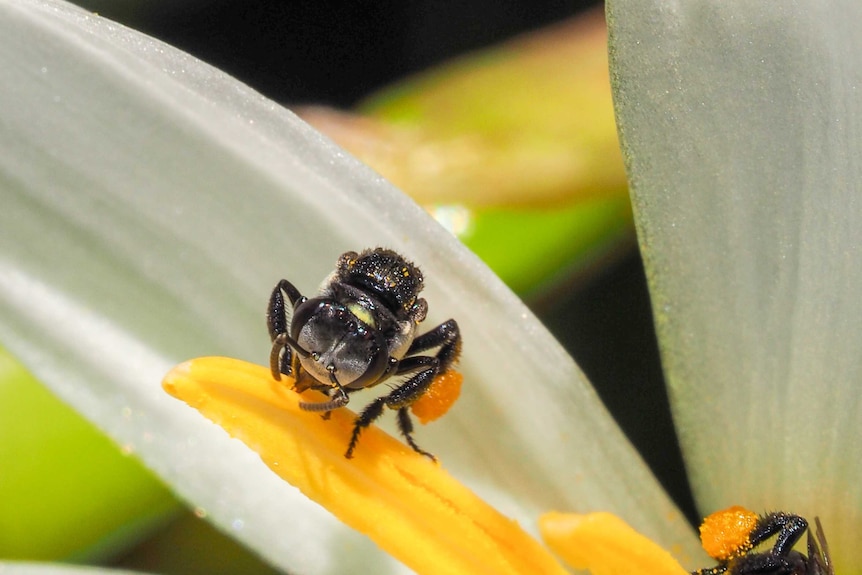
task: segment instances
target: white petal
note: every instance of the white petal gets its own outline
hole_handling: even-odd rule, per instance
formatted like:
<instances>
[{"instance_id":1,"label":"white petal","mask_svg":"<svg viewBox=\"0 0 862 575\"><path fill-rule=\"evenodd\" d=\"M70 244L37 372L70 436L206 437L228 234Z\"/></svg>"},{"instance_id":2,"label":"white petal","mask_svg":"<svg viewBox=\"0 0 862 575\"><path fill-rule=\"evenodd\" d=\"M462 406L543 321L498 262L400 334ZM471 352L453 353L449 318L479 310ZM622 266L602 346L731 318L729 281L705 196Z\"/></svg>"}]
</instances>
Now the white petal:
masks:
<instances>
[{"instance_id":1,"label":"white petal","mask_svg":"<svg viewBox=\"0 0 862 575\"><path fill-rule=\"evenodd\" d=\"M862 383L862 194L862 36L858 32L862 4L855 1L776 3L731 1L670 3L618 0L609 7L617 107L635 200L642 251L645 255L665 366L686 457L700 504L705 512L737 502L762 511L780 508L822 518L840 570L860 569L856 538L862 527L862 402L859 390Z\"/></svg>"},{"instance_id":2,"label":"white petal","mask_svg":"<svg viewBox=\"0 0 862 575\"><path fill-rule=\"evenodd\" d=\"M0 339L55 391L140 457L188 500L276 564L296 572L393 572L393 562L268 471L255 455L160 389L160 378L172 364L197 355L227 354L264 364L270 348L262 311L276 280L286 276L305 292L313 291L342 251L380 244L397 248L422 265L433 322L456 317L464 332L465 396L447 418L420 431L420 439L460 478L526 524L542 509L611 509L666 544L694 548L694 538L565 352L517 299L492 273L411 201L283 109L208 66L151 39L56 1L11 1L0 4L0 66L4 71L4 88L0 92L0 194Z\"/></svg>"}]
</instances>

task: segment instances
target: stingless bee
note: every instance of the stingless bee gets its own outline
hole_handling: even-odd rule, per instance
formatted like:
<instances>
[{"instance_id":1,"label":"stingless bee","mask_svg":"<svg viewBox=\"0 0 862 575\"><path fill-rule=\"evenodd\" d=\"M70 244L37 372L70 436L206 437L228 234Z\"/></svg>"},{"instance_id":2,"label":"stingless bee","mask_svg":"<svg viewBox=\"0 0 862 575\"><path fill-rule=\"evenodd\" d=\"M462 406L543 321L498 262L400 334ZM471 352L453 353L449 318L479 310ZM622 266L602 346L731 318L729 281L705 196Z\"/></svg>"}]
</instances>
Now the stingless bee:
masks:
<instances>
[{"instance_id":1,"label":"stingless bee","mask_svg":"<svg viewBox=\"0 0 862 575\"><path fill-rule=\"evenodd\" d=\"M426 317L428 307L425 299L417 297L423 288L423 277L419 268L394 251L381 248L341 254L334 271L324 281L316 298L305 297L289 281L282 279L273 290L267 310L267 324L273 344L270 357L272 376L279 381L282 374L295 377L295 389L300 393L308 389L323 391L330 399L322 402L300 402L301 409L326 413L349 404L349 394L397 378L398 383L389 393L374 400L363 409L356 419L345 456L352 458L361 431L382 415L385 406L397 411L398 428L411 449L434 460L434 456L417 445L412 436L414 427L407 409L427 391L435 377L448 371L461 353L461 337L457 323L452 319L421 335L416 335L417 327Z\"/></svg>"},{"instance_id":2,"label":"stingless bee","mask_svg":"<svg viewBox=\"0 0 862 575\"><path fill-rule=\"evenodd\" d=\"M700 529L704 550L719 562L717 566L692 572L692 575L835 575L827 544L819 518L815 517L816 528L813 534L806 519L798 515L782 512L773 512L760 516L740 506L735 506L712 514L705 519ZM807 530L807 555L792 549ZM756 547L773 537L775 541L771 549L755 552Z\"/></svg>"}]
</instances>

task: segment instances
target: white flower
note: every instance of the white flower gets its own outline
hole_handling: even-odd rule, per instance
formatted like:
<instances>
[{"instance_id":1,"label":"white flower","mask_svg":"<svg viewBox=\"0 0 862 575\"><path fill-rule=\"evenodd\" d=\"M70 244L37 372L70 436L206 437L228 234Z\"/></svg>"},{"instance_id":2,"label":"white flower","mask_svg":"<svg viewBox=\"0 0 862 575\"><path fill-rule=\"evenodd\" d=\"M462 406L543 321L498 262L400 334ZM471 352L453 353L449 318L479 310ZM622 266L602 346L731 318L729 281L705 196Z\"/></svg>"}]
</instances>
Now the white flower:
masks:
<instances>
[{"instance_id":1,"label":"white flower","mask_svg":"<svg viewBox=\"0 0 862 575\"><path fill-rule=\"evenodd\" d=\"M173 364L193 356L223 353L263 364L270 348L262 314L269 291L281 276L311 290L343 251L377 245L396 247L423 267L431 322L455 316L462 329L466 350L460 365L466 379L462 398L445 420L423 429L423 442L438 453L455 476L531 531L541 510L612 510L666 546L696 550L694 535L597 399L575 364L525 307L491 272L411 201L282 108L221 73L165 45L61 2L12 0L0 6L0 59L5 83L0 93L0 177L3 181L0 226L0 340L48 386L141 459L185 499L274 564L295 572L401 572L401 566L272 474L254 453L160 390L160 379Z\"/></svg>"}]
</instances>

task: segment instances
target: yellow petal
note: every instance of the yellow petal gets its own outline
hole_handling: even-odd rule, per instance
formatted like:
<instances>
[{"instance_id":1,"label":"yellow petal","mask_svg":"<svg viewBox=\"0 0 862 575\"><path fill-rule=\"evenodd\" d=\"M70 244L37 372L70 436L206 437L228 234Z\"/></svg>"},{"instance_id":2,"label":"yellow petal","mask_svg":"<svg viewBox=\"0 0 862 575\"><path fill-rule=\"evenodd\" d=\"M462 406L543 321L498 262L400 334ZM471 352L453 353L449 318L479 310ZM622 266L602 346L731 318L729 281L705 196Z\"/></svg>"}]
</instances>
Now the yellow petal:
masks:
<instances>
[{"instance_id":1,"label":"yellow petal","mask_svg":"<svg viewBox=\"0 0 862 575\"><path fill-rule=\"evenodd\" d=\"M542 536L548 546L571 567L578 569L587 569L595 575L689 575L671 554L649 539L638 533L622 520L611 513L573 514L550 512L540 518L539 525Z\"/></svg>"},{"instance_id":2,"label":"yellow petal","mask_svg":"<svg viewBox=\"0 0 862 575\"><path fill-rule=\"evenodd\" d=\"M200 358L178 365L164 378L163 387L171 394L184 401L256 451L273 471L347 524L369 536L378 545L418 573L441 574L563 574L567 573L538 542L527 535L516 523L500 514L434 463L373 426L363 432L352 460L344 457L355 415L346 409L335 410L329 420L298 408L299 395L289 389L290 381L275 382L267 368L227 358ZM304 401L312 394L306 391Z\"/></svg>"}]
</instances>

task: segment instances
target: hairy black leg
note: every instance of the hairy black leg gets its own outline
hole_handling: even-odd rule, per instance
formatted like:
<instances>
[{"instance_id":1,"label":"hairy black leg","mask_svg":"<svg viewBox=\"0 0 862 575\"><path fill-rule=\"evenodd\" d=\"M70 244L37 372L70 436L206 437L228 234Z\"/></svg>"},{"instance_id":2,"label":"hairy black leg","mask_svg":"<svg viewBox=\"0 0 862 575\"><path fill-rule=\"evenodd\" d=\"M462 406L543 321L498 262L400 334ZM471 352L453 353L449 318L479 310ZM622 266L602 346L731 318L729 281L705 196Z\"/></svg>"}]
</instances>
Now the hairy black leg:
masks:
<instances>
[{"instance_id":1,"label":"hairy black leg","mask_svg":"<svg viewBox=\"0 0 862 575\"><path fill-rule=\"evenodd\" d=\"M441 372L439 360L435 357L426 356L405 357L400 363L396 371L396 376L418 372L393 390L384 397L388 407L395 409L410 405L426 392L436 375Z\"/></svg>"},{"instance_id":2,"label":"hairy black leg","mask_svg":"<svg viewBox=\"0 0 862 575\"><path fill-rule=\"evenodd\" d=\"M453 320L449 320L436 328L416 338L411 345L405 357L398 364L394 376L416 373L388 394L376 399L367 406L356 419L348 449L345 456L351 459L362 430L370 425L381 415L385 406L398 411L398 425L408 444L415 451L436 461L435 457L418 446L412 436L413 426L407 408L425 393L437 375L447 370L457 358L461 347L461 338L457 323ZM435 356L414 355L435 348L440 348Z\"/></svg>"},{"instance_id":3,"label":"hairy black leg","mask_svg":"<svg viewBox=\"0 0 862 575\"><path fill-rule=\"evenodd\" d=\"M459 328L455 320L450 319L430 331L415 338L405 356L412 356L431 349L439 347L439 351L435 356L440 363L439 373L448 370L460 354L462 341Z\"/></svg>"},{"instance_id":4,"label":"hairy black leg","mask_svg":"<svg viewBox=\"0 0 862 575\"><path fill-rule=\"evenodd\" d=\"M398 426L401 433L410 447L415 451L429 458L433 461L436 461L436 457L432 454L420 448L416 443L412 436L413 426L407 407L402 407L398 409Z\"/></svg>"},{"instance_id":5,"label":"hairy black leg","mask_svg":"<svg viewBox=\"0 0 862 575\"><path fill-rule=\"evenodd\" d=\"M274 340L279 334L288 332L289 324L289 312L282 294L286 294L290 303L291 311L298 301L306 299L301 294L289 281L282 279L278 283L273 290L269 302L266 315L267 319L267 324L271 339Z\"/></svg>"},{"instance_id":6,"label":"hairy black leg","mask_svg":"<svg viewBox=\"0 0 862 575\"><path fill-rule=\"evenodd\" d=\"M345 457L349 459L353 457L353 452L357 444L361 431L372 423L381 416L385 405L385 396L376 399L367 405L360 414L355 421L352 434Z\"/></svg>"},{"instance_id":7,"label":"hairy black leg","mask_svg":"<svg viewBox=\"0 0 862 575\"><path fill-rule=\"evenodd\" d=\"M749 535L749 539L753 548L773 535L777 535L772 554L779 556L786 556L801 537L809 525L806 520L800 516L781 512L775 512L762 517Z\"/></svg>"},{"instance_id":8,"label":"hairy black leg","mask_svg":"<svg viewBox=\"0 0 862 575\"><path fill-rule=\"evenodd\" d=\"M370 425L381 415L385 406L398 411L399 428L409 446L419 453L436 460L434 456L418 447L412 437L413 426L406 408L422 395L430 385L438 371L439 363L436 358L426 356L406 357L399 365L396 373L400 375L417 371L419 372L389 393L374 400L362 411L355 421L352 435L345 457L351 458L362 430Z\"/></svg>"},{"instance_id":9,"label":"hairy black leg","mask_svg":"<svg viewBox=\"0 0 862 575\"><path fill-rule=\"evenodd\" d=\"M283 279L278 282L271 295L266 314L268 330L273 344L270 356L270 367L274 379L280 380L282 373L286 375L293 375L298 373L298 358L293 354L294 349L302 356L304 351L288 336L289 324L289 317L295 304L306 299L291 283ZM286 294L290 303L290 314L283 295Z\"/></svg>"}]
</instances>

